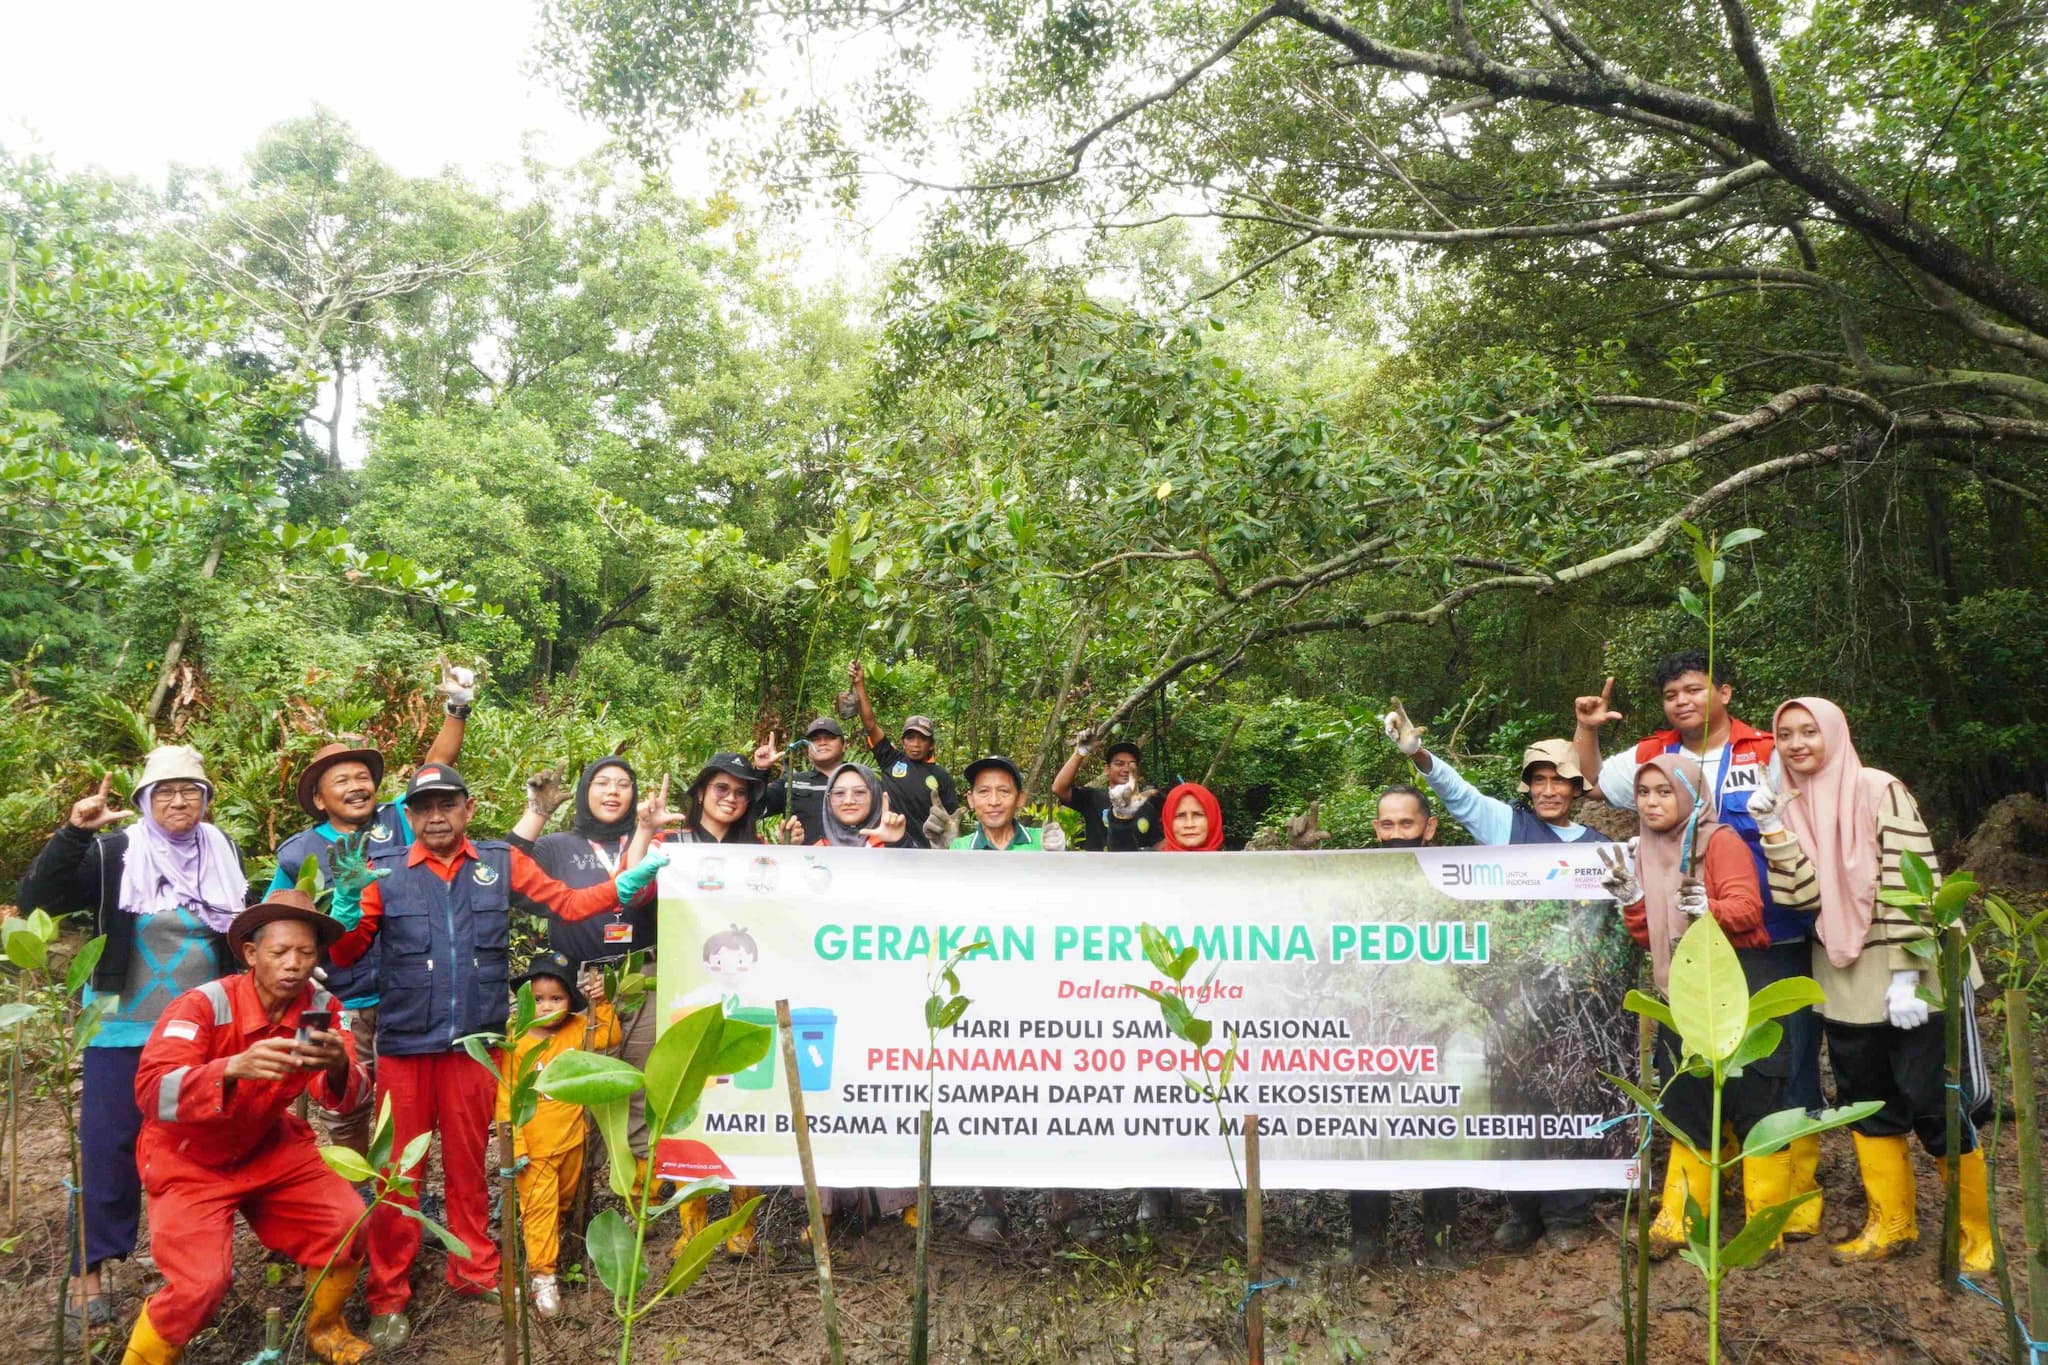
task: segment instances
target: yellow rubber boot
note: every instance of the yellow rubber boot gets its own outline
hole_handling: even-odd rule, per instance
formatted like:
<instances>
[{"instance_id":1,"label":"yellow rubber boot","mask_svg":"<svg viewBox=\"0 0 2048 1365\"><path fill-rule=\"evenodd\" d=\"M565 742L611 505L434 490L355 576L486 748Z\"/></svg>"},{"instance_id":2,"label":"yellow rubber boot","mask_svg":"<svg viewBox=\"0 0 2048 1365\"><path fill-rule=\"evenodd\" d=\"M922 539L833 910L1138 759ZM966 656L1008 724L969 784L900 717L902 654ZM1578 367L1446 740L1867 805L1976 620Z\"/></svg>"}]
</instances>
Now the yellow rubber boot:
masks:
<instances>
[{"instance_id":1,"label":"yellow rubber boot","mask_svg":"<svg viewBox=\"0 0 2048 1365\"><path fill-rule=\"evenodd\" d=\"M1791 1181L1788 1197L1819 1189L1816 1176L1820 1153L1820 1137L1816 1134L1794 1140L1785 1151L1790 1163ZM1799 1206L1787 1221L1783 1233L1784 1240L1795 1241L1806 1240L1820 1233L1824 1198L1817 1195Z\"/></svg>"},{"instance_id":2,"label":"yellow rubber boot","mask_svg":"<svg viewBox=\"0 0 2048 1365\"><path fill-rule=\"evenodd\" d=\"M372 1351L371 1344L354 1335L346 1323L344 1309L362 1269L361 1262L336 1265L319 1281L312 1293L306 1324L307 1345L312 1354L329 1365L359 1365ZM317 1268L308 1272L318 1274Z\"/></svg>"},{"instance_id":3,"label":"yellow rubber boot","mask_svg":"<svg viewBox=\"0 0 2048 1365\"><path fill-rule=\"evenodd\" d=\"M1752 1221L1761 1211L1785 1202L1791 1197L1792 1159L1788 1151L1781 1151L1768 1156L1742 1159L1742 1172L1745 1218ZM1783 1240L1782 1232L1765 1254L1774 1254L1781 1249Z\"/></svg>"},{"instance_id":4,"label":"yellow rubber boot","mask_svg":"<svg viewBox=\"0 0 2048 1365\"><path fill-rule=\"evenodd\" d=\"M122 1365L176 1365L183 1353L183 1347L172 1344L162 1338L152 1323L146 1302L132 1330L122 1358Z\"/></svg>"},{"instance_id":5,"label":"yellow rubber boot","mask_svg":"<svg viewBox=\"0 0 2048 1365\"><path fill-rule=\"evenodd\" d=\"M1662 1259L1687 1244L1686 1203L1688 1195L1704 1210L1708 1200L1711 1174L1706 1162L1690 1148L1674 1141L1669 1152L1660 1208L1649 1232L1649 1252L1653 1259Z\"/></svg>"},{"instance_id":6,"label":"yellow rubber boot","mask_svg":"<svg viewBox=\"0 0 2048 1365\"><path fill-rule=\"evenodd\" d=\"M1977 1149L1963 1155L1960 1164L1960 1220L1961 1230L1960 1253L1961 1269L1966 1273L1981 1275L1990 1272L1994 1265L1994 1252L1991 1237L1986 1165L1982 1149Z\"/></svg>"},{"instance_id":7,"label":"yellow rubber boot","mask_svg":"<svg viewBox=\"0 0 2048 1365\"><path fill-rule=\"evenodd\" d=\"M1869 1210L1863 1230L1858 1236L1831 1249L1834 1260L1844 1264L1887 1259L1912 1247L1917 1242L1916 1182L1906 1136L1873 1137L1852 1133Z\"/></svg>"},{"instance_id":8,"label":"yellow rubber boot","mask_svg":"<svg viewBox=\"0 0 2048 1365\"><path fill-rule=\"evenodd\" d=\"M728 1255L737 1257L753 1255L758 1249L758 1209L756 1215L750 1218L728 1237L724 1245ZM731 1207L736 1210L761 1192L760 1188L734 1185L730 1190Z\"/></svg>"},{"instance_id":9,"label":"yellow rubber boot","mask_svg":"<svg viewBox=\"0 0 2048 1365\"><path fill-rule=\"evenodd\" d=\"M679 1234L671 1249L672 1258L680 1255L693 1239L709 1225L707 1198L700 1196L682 1202L678 1207L680 1226Z\"/></svg>"}]
</instances>

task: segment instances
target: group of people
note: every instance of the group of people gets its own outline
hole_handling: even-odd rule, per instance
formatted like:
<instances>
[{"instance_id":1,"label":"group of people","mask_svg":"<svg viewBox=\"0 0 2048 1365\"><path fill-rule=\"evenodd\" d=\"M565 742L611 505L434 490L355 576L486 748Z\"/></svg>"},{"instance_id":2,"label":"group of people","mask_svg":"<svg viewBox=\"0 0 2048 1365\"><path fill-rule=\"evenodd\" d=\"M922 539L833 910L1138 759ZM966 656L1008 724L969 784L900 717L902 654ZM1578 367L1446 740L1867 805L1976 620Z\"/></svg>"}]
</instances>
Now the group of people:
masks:
<instances>
[{"instance_id":1,"label":"group of people","mask_svg":"<svg viewBox=\"0 0 2048 1365\"><path fill-rule=\"evenodd\" d=\"M657 1010L613 1008L600 969L615 963L647 970L657 952L652 883L672 844L782 842L908 850L1063 851L1060 822L1020 823L1027 779L1007 756L981 755L955 776L937 762L933 721L912 715L893 739L878 721L856 664L849 699L874 763L850 762L840 720L821 715L803 733L804 766L786 765L780 738L706 760L671 810L667 778L650 793L623 756L593 759L568 791L554 771L528 780L524 813L505 841L470 837L476 802L457 767L476 680L443 665L444 723L395 800L380 799L386 762L377 750L330 743L310 757L294 788L309 825L280 844L269 887L254 906L241 850L206 817L215 793L198 752L184 745L153 750L125 810L102 784L79 801L20 883L21 908L88 912L107 943L87 989L104 1021L86 1051L72 1310L83 1327L110 1320L101 1267L133 1253L145 1190L162 1288L146 1302L128 1338L126 1365L170 1365L216 1312L232 1280L231 1221L239 1210L263 1244L308 1267L308 1343L321 1359L345 1365L408 1340L411 1273L421 1242L415 1194L380 1203L363 1224L363 1199L319 1160L307 1109L330 1143L367 1150L372 1116L389 1101L395 1152L424 1132L439 1134L446 1223L465 1249L446 1260L453 1293L495 1300L502 1272L490 1225L486 1151L493 1121L509 1119L509 1095L459 1040L505 1029L514 991L530 985L539 1017L514 1052L609 1048L643 1066L656 1038ZM1814 696L1785 701L1765 734L1729 714L1732 685L1702 654L1679 653L1656 670L1667 726L1603 759L1614 682L1575 703L1575 734L1526 749L1515 802L1485 795L1459 774L1397 703L1381 723L1419 779L1381 793L1373 829L1382 847L1419 847L1435 841L1438 804L1480 844L1599 843L1618 913L1664 986L1674 946L1696 919L1712 915L1733 942L1752 990L1795 975L1819 980L1826 1003L1786 1018L1781 1043L1729 1085L1722 1110L1737 1143L1768 1112L1824 1108L1820 1047L1827 1045L1838 1103L1882 1102L1852 1133L1869 1207L1861 1233L1833 1249L1843 1262L1891 1256L1916 1239L1910 1137L1943 1154L1943 1027L1915 921L1884 903L1908 851L1934 863L1929 836L1903 783L1861 763L1840 707ZM1079 785L1098 738L1085 731L1050 784L1055 800L1080 815L1080 851L1202 853L1224 848L1223 808L1201 783L1147 786L1137 744L1108 743L1100 785ZM578 1186L586 1132L581 1110L547 1100L517 1135L530 1303L553 1313L560 1228ZM1511 1195L1498 1248L1572 1247L1592 1235L1592 1191ZM1818 1139L1743 1164L1744 1201L1751 1211L1815 1189ZM1651 1249L1677 1249L1708 1186L1700 1158L1673 1144ZM1670 1117L1700 1151L1718 1151L1702 1081L1681 1073L1677 1039L1658 1038ZM1969 1120L1963 1124L1963 1261L1974 1270L1991 1261L1983 1161ZM1353 1257L1376 1255L1388 1224L1386 1194L1350 1196ZM516 975L510 958L514 912L545 915L549 949ZM839 1191L833 1210L916 1217L912 1191ZM1633 809L1640 832L1622 845L1576 817L1583 801ZM1990 1102L1973 1020L1966 1008L1965 1109L1975 1121ZM999 1243L1009 1230L1003 1191L985 1190L967 1235ZM1436 1253L1447 1252L1456 1192L1426 1191L1423 1220ZM1052 1192L1051 1222L1077 1239L1098 1232L1069 1191ZM637 1183L653 1179L644 1114L636 1102L628 1129ZM343 1311L359 1277L367 1284L367 1341L349 1329ZM1817 1194L1784 1225L1787 1239L1815 1236L1822 1220ZM1171 1193L1152 1189L1138 1198L1139 1221L1171 1216ZM702 1199L681 1206L685 1240L709 1222ZM758 1245L750 1226L726 1243L742 1256ZM566 829L545 832L563 804L573 803Z\"/></svg>"}]
</instances>

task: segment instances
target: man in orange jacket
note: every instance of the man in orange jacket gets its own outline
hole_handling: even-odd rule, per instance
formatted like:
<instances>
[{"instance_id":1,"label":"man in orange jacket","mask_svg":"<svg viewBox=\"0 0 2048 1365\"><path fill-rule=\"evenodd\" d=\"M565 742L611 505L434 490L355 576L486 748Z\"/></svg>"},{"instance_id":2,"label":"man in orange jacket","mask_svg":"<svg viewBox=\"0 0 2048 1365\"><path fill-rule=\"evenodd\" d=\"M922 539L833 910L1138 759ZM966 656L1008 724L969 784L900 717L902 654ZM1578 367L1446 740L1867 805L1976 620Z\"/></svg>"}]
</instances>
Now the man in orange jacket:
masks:
<instances>
[{"instance_id":1,"label":"man in orange jacket","mask_svg":"<svg viewBox=\"0 0 2048 1365\"><path fill-rule=\"evenodd\" d=\"M227 932L230 951L248 970L184 992L164 1010L141 1054L135 1086L144 1119L136 1154L150 1204L151 1250L166 1283L145 1305L132 1331L122 1365L175 1365L189 1340L210 1323L233 1282L233 1217L239 1210L263 1245L300 1263L314 1285L306 1335L313 1354L330 1365L357 1365L371 1348L347 1328L341 1312L361 1269L360 1238L350 1237L365 1212L357 1194L321 1161L311 1128L290 1110L303 1093L332 1114L360 1102L368 1084L337 1002L312 979L322 948L338 939L343 929L296 889L287 889L237 916Z\"/></svg>"}]
</instances>

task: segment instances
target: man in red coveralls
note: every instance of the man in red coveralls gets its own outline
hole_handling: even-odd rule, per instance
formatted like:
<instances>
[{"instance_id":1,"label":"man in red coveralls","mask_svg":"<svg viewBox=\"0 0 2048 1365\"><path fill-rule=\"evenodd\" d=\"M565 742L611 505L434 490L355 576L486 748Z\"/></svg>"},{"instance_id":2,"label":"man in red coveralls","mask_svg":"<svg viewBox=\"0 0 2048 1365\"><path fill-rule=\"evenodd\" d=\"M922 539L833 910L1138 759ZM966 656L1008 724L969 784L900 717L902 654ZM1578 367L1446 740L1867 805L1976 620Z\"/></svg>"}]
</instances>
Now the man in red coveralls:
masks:
<instances>
[{"instance_id":1,"label":"man in red coveralls","mask_svg":"<svg viewBox=\"0 0 2048 1365\"><path fill-rule=\"evenodd\" d=\"M265 1248L291 1256L315 1283L306 1329L310 1350L329 1365L357 1365L371 1348L350 1332L341 1313L361 1268L360 1237L341 1247L363 1215L363 1203L343 1178L323 1165L311 1128L290 1110L302 1093L331 1113L359 1104L368 1084L344 1024L301 1031L301 1017L310 1009L340 1020L340 1005L311 978L322 946L338 940L343 929L296 889L286 889L238 916L230 925L227 943L248 971L186 991L163 1012L142 1052L135 1088L144 1119L136 1153L150 1207L152 1253L167 1282L142 1308L125 1351L122 1365L175 1365L188 1341L210 1323L233 1281L233 1217L239 1210Z\"/></svg>"},{"instance_id":2,"label":"man in red coveralls","mask_svg":"<svg viewBox=\"0 0 2048 1365\"><path fill-rule=\"evenodd\" d=\"M579 920L637 902L667 858L647 850L664 812L647 806L614 879L575 891L546 874L526 853L498 840L469 840L466 832L476 807L459 772L445 763L420 766L408 783L404 802L417 839L410 847L377 853L366 867L353 857L337 857L333 914L349 930L332 949L333 961L348 968L373 949L379 954L378 1103L391 1102L394 1150L401 1151L419 1133L439 1130L448 1226L470 1254L447 1259L447 1283L459 1296L494 1297L500 1268L488 1220L489 1192L485 1161L496 1098L497 1079L465 1052L459 1040L470 1034L504 1032L510 1010L510 907L512 892L567 921ZM421 1242L420 1224L387 1202L371 1215L368 1340L380 1349L396 1349L409 1337L410 1272Z\"/></svg>"}]
</instances>

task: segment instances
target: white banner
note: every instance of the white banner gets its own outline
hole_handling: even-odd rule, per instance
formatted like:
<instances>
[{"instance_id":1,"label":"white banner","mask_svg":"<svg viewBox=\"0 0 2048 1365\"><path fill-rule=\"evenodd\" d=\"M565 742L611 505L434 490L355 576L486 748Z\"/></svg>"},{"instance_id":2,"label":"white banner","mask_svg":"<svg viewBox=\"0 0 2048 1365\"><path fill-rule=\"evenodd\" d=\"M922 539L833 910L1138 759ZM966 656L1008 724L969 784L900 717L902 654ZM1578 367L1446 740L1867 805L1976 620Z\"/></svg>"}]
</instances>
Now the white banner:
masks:
<instances>
[{"instance_id":1,"label":"white banner","mask_svg":"<svg viewBox=\"0 0 2048 1365\"><path fill-rule=\"evenodd\" d=\"M1636 1025L1619 1007L1636 965L1591 846L1184 855L996 854L684 845L661 875L658 991L664 1023L712 1002L736 1017L771 1024L775 1000L789 1001L819 1183L833 1187L915 1185L919 1111L934 1109L934 1182L942 1186L1219 1188L1236 1184L1231 1162L1247 1112L1260 1116L1263 1183L1270 1188L1618 1188L1634 1179L1627 1132L1604 1126L1628 1108L1597 1071L1634 1068ZM715 1155L741 1184L800 1183L779 1037L769 1060L708 1090L693 1127L660 1148L664 1173L685 1174ZM1180 996L1214 1031L1201 1055L1165 1029L1158 1004L1131 989L1171 987L1142 954L1141 922L1200 952ZM931 1040L923 1020L930 979L945 956L977 941L987 945L957 967L966 1015ZM1183 1077L1216 1076L1234 1039L1238 1055L1220 1108L1191 1092Z\"/></svg>"}]
</instances>

